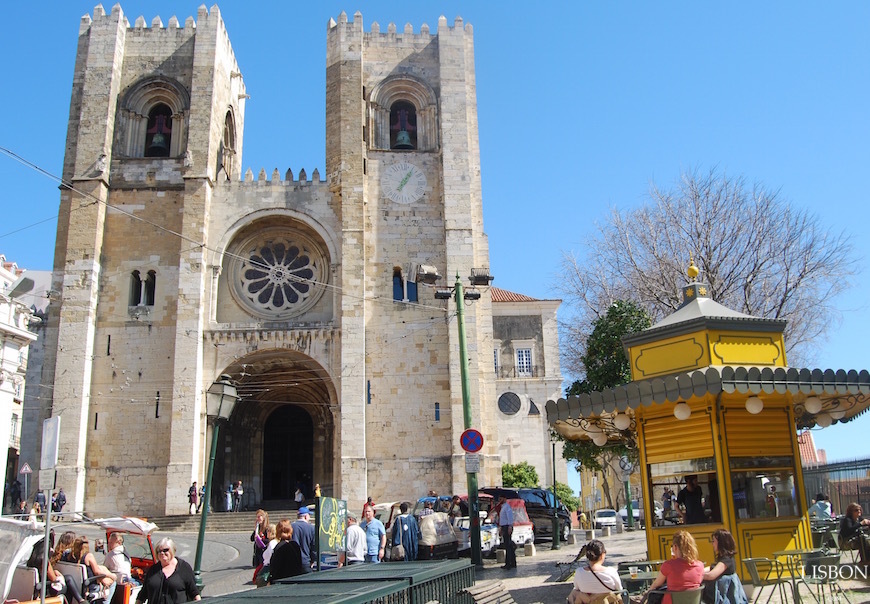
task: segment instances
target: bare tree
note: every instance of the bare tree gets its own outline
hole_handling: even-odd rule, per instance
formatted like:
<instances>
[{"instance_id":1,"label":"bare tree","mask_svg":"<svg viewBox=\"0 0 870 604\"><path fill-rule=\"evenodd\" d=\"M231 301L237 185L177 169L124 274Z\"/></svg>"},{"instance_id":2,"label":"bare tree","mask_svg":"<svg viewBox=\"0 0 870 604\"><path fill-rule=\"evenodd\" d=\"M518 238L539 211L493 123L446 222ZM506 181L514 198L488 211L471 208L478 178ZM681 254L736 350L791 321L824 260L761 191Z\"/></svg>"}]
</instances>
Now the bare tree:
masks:
<instances>
[{"instance_id":1,"label":"bare tree","mask_svg":"<svg viewBox=\"0 0 870 604\"><path fill-rule=\"evenodd\" d=\"M808 211L796 209L771 190L758 183L748 186L741 177L732 178L714 169L705 174L685 173L672 189L651 188L649 204L624 212L614 209L587 242L582 260L572 252L564 252L559 290L578 313L575 321L564 326L562 342L566 369L582 376L581 358L593 320L603 315L616 300L633 300L648 312L655 322L674 312L681 302L681 289L688 281L686 270L691 255L701 272L699 280L709 284L712 298L730 308L756 317L788 319L785 336L791 362L808 355L810 344L824 336L838 316L834 303L835 297L849 286L849 278L855 274L856 264L849 238L844 233L833 233Z\"/></svg>"}]
</instances>

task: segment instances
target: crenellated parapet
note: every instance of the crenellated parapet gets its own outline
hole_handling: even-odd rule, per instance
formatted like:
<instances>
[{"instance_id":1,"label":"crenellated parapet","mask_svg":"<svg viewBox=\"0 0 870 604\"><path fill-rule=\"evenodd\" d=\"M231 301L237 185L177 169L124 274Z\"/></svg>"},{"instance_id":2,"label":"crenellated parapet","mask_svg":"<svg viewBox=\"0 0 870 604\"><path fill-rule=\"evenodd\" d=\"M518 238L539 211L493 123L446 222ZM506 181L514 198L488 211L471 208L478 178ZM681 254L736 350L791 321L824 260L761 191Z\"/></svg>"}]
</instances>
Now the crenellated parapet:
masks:
<instances>
[{"instance_id":1,"label":"crenellated parapet","mask_svg":"<svg viewBox=\"0 0 870 604\"><path fill-rule=\"evenodd\" d=\"M88 32L93 25L105 20L119 21L128 30L157 36L161 35L182 33L191 36L195 35L198 23L203 27L214 23L222 39L224 45L232 55L232 47L229 41L229 35L217 4L213 5L210 10L203 4L198 8L196 20L193 16L188 16L182 26L177 16L171 16L165 26L163 19L158 15L153 17L149 26L143 15L138 16L131 26L120 5L114 5L110 14L107 14L102 5L98 4L94 9L93 16L86 14L82 16L80 26L80 35Z\"/></svg>"},{"instance_id":2,"label":"crenellated parapet","mask_svg":"<svg viewBox=\"0 0 870 604\"><path fill-rule=\"evenodd\" d=\"M444 33L462 32L473 33L472 24L465 24L460 16L455 17L453 26L448 26L448 19L443 15L439 17L436 33L431 34L429 24L423 23L420 27L419 32L415 33L412 23L406 23L400 33L394 21L389 23L385 32L381 32L381 25L377 22L372 22L366 38L372 38L378 36L395 39L396 36L408 37L412 36L411 41L428 41L436 35ZM344 11L339 14L337 20L331 18L328 22L328 30L341 26L349 26L361 31L363 27L362 15L358 10L354 15L353 21L349 21L347 15Z\"/></svg>"},{"instance_id":3,"label":"crenellated parapet","mask_svg":"<svg viewBox=\"0 0 870 604\"><path fill-rule=\"evenodd\" d=\"M244 174L244 178L241 184L246 185L260 185L269 184L273 186L316 186L325 183L320 174L319 169L315 168L311 174L310 180L305 169L301 169L295 177L294 176L292 169L287 169L282 179L279 169L275 168L272 172L270 177L265 169L261 168L256 178L251 168L248 168ZM221 186L231 186L234 184L231 180L221 184Z\"/></svg>"}]
</instances>

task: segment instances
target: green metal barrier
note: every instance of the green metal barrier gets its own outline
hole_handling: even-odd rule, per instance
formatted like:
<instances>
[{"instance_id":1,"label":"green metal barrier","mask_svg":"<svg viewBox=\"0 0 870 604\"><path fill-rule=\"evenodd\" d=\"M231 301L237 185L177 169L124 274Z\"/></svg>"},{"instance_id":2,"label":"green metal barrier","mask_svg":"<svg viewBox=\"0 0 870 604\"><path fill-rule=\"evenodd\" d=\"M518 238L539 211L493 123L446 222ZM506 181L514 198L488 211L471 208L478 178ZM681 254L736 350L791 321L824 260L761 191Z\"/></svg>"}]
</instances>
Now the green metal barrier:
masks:
<instances>
[{"instance_id":1,"label":"green metal barrier","mask_svg":"<svg viewBox=\"0 0 870 604\"><path fill-rule=\"evenodd\" d=\"M410 604L409 581L400 579L399 581L368 581L356 584L341 582L312 582L278 585L231 594L208 599L209 602L249 602L303 604Z\"/></svg>"},{"instance_id":2,"label":"green metal barrier","mask_svg":"<svg viewBox=\"0 0 870 604\"><path fill-rule=\"evenodd\" d=\"M339 569L319 572L281 580L282 585L287 584L306 585L324 583L361 583L403 580L408 582L409 604L422 604L434 600L444 604L465 604L472 601L467 594L461 594L461 590L474 584L474 567L469 560L395 562L376 564L358 564Z\"/></svg>"}]
</instances>

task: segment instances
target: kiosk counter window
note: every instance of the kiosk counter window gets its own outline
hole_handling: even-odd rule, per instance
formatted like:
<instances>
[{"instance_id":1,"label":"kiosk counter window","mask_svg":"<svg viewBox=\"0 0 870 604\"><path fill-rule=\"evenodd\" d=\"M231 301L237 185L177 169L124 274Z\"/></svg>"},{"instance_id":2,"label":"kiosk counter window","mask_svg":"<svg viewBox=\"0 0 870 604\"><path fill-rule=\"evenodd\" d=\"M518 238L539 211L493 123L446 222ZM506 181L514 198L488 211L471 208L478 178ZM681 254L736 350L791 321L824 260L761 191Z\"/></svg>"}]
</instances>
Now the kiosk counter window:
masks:
<instances>
[{"instance_id":1,"label":"kiosk counter window","mask_svg":"<svg viewBox=\"0 0 870 604\"><path fill-rule=\"evenodd\" d=\"M795 475L792 457L763 457L741 458L730 459L732 488L737 519L768 519L782 517L797 517L799 513L795 489Z\"/></svg>"},{"instance_id":2,"label":"kiosk counter window","mask_svg":"<svg viewBox=\"0 0 870 604\"><path fill-rule=\"evenodd\" d=\"M686 481L688 477L697 477L693 490L700 489L701 495L700 501L702 511L696 511L693 518L687 517L686 523L721 522L721 509L719 497L719 486L713 456L691 459L648 464L650 479L650 496L655 500L661 501L663 505L663 525L682 523L681 507L683 512L689 512L686 505L680 506L680 492L687 487ZM690 500L688 507L695 505Z\"/></svg>"}]
</instances>

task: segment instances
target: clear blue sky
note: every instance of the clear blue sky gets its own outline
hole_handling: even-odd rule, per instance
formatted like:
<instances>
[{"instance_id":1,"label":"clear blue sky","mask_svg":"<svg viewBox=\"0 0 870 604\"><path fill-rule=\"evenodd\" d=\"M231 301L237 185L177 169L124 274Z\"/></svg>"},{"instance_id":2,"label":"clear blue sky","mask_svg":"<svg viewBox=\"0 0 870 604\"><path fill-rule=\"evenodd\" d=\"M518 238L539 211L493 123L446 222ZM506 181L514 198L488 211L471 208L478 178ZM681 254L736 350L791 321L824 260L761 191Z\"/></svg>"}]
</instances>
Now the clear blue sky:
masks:
<instances>
[{"instance_id":1,"label":"clear blue sky","mask_svg":"<svg viewBox=\"0 0 870 604\"><path fill-rule=\"evenodd\" d=\"M664 185L675 181L683 169L718 167L730 174L761 181L798 206L809 208L834 229L850 233L862 264L868 255L868 168L870 164L870 3L744 2L416 2L256 2L232 0L219 3L250 95L246 112L243 166L255 170L324 169L325 37L328 18L361 11L366 31L375 20L385 32L388 23L436 26L442 13L451 24L458 14L474 26L485 226L491 245L491 270L499 287L541 298L554 298L561 253L579 248L595 222L604 219L610 207L629 208L644 202L651 181ZM0 144L56 175L61 171L79 19L96 3L68 1L45 4L12 3L5 6L0 32L6 52ZM1 155L2 207L0 251L26 269L51 269L59 195L55 182ZM838 300L843 318L817 350L814 367L870 369L868 306L870 290L864 273ZM867 437L870 419L815 432L816 442L833 460L870 455ZM141 13L145 19L196 16L196 2L122 2L131 24Z\"/></svg>"}]
</instances>

